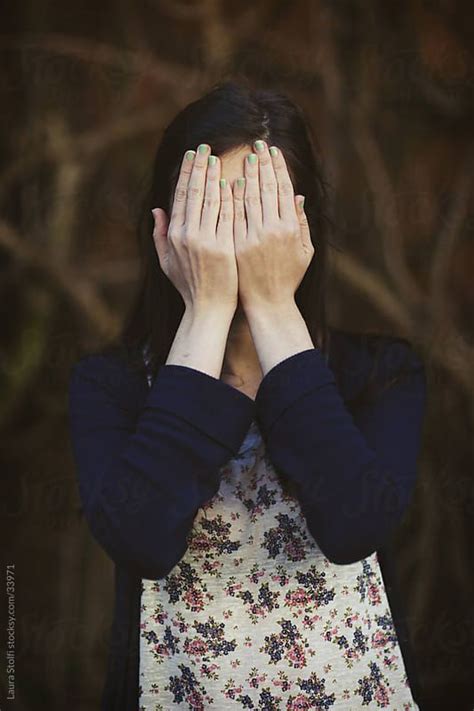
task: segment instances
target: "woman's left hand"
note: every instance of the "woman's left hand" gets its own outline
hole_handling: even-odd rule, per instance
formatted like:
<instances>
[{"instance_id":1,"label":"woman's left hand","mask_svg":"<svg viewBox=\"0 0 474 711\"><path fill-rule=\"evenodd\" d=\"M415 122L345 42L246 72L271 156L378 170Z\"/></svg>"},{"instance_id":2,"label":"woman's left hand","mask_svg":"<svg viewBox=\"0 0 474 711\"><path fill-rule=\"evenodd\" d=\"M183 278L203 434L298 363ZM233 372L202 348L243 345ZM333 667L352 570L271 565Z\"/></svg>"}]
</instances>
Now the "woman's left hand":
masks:
<instances>
[{"instance_id":1,"label":"woman's left hand","mask_svg":"<svg viewBox=\"0 0 474 711\"><path fill-rule=\"evenodd\" d=\"M302 205L302 196L295 196L290 176L281 150L277 148L275 156L271 154L265 141L255 141L256 152L253 164L247 155L245 161L245 186L236 180L233 187L234 205L234 246L238 271L240 301L244 310L273 307L294 303L294 295L315 253L311 240L308 221Z\"/></svg>"}]
</instances>

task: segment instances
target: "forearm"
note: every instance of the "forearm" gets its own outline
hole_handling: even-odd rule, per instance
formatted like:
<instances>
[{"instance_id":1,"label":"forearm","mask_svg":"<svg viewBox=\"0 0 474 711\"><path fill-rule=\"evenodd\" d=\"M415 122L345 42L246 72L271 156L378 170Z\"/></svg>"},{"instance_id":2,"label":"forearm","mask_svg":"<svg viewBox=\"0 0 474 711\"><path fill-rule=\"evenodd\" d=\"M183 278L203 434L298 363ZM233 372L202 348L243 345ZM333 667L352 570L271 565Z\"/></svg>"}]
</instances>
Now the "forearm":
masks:
<instances>
[{"instance_id":1,"label":"forearm","mask_svg":"<svg viewBox=\"0 0 474 711\"><path fill-rule=\"evenodd\" d=\"M393 348L388 345L381 355L375 376L381 390L374 401L355 410L349 409L340 391L334 374L318 349L309 350L279 363L262 383L256 397L257 417L265 440L268 454L277 470L289 480L305 514L310 532L328 558L337 563L354 562L371 553L386 541L401 519L411 498L416 478L426 387L423 366L415 356L411 356L412 373L394 384L391 380L405 362L395 343Z\"/></svg>"},{"instance_id":2,"label":"forearm","mask_svg":"<svg viewBox=\"0 0 474 711\"><path fill-rule=\"evenodd\" d=\"M216 378L220 378L228 335L233 316L229 309L217 306L212 308L196 307L186 309L177 331L165 365L181 365L196 369Z\"/></svg>"},{"instance_id":3,"label":"forearm","mask_svg":"<svg viewBox=\"0 0 474 711\"><path fill-rule=\"evenodd\" d=\"M94 355L79 360L72 370L69 386L69 413L72 441L83 511L96 540L116 563L128 566L142 577L158 578L176 563L184 552L186 537L198 509L219 490L219 469L237 452L253 416L254 404L250 398L220 380L194 369L172 365L160 368L152 386L148 387L141 374L125 365L120 359Z\"/></svg>"},{"instance_id":4,"label":"forearm","mask_svg":"<svg viewBox=\"0 0 474 711\"><path fill-rule=\"evenodd\" d=\"M277 364L289 357L304 350L315 348L303 317L294 301L285 305L251 308L246 309L246 316L262 369L263 376Z\"/></svg>"}]
</instances>

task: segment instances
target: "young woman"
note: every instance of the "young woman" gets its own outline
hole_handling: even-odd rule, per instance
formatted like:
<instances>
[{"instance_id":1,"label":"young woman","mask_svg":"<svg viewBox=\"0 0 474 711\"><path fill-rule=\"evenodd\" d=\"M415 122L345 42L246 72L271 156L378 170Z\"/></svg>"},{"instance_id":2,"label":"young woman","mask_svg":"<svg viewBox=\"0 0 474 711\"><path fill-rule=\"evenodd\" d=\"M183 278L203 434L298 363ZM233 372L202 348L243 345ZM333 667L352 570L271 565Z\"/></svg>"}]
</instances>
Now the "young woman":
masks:
<instances>
[{"instance_id":1,"label":"young woman","mask_svg":"<svg viewBox=\"0 0 474 711\"><path fill-rule=\"evenodd\" d=\"M142 272L138 297L117 344L81 357L70 372L70 422L81 500L90 531L115 564L116 588L107 677L102 698L102 709L336 709L387 708L398 711L420 708L416 672L396 585L390 541L409 504L415 483L426 392L425 367L408 340L375 334L359 335L327 326L324 301L329 221L325 215L326 191L311 131L300 109L283 94L226 81L184 109L165 130L156 155L153 178L140 225Z\"/></svg>"}]
</instances>

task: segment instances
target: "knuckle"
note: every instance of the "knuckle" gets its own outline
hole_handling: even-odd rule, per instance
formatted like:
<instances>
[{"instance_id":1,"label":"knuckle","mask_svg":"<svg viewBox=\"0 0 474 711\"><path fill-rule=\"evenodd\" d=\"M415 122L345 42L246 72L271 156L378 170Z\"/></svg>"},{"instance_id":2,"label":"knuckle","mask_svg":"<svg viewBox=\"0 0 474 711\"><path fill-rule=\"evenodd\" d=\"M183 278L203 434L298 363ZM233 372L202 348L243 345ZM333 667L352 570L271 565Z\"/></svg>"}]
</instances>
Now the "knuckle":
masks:
<instances>
[{"instance_id":1,"label":"knuckle","mask_svg":"<svg viewBox=\"0 0 474 711\"><path fill-rule=\"evenodd\" d=\"M202 195L203 191L201 187L196 185L192 185L188 187L187 195L188 193L188 199L193 200L199 199Z\"/></svg>"},{"instance_id":2,"label":"knuckle","mask_svg":"<svg viewBox=\"0 0 474 711\"><path fill-rule=\"evenodd\" d=\"M220 244L219 242L216 242L213 253L220 262L224 264L228 262L230 254L229 247L224 244ZM233 252L233 247L232 250Z\"/></svg>"},{"instance_id":3,"label":"knuckle","mask_svg":"<svg viewBox=\"0 0 474 711\"><path fill-rule=\"evenodd\" d=\"M279 186L279 187L281 194L285 195L289 195L293 192L293 188L292 184L288 181L282 181Z\"/></svg>"},{"instance_id":4,"label":"knuckle","mask_svg":"<svg viewBox=\"0 0 474 711\"><path fill-rule=\"evenodd\" d=\"M267 193L276 193L277 186L276 185L275 181L267 181L262 183L261 188L262 192Z\"/></svg>"},{"instance_id":5,"label":"knuckle","mask_svg":"<svg viewBox=\"0 0 474 711\"><path fill-rule=\"evenodd\" d=\"M210 242L203 240L197 240L193 243L193 247L195 252L207 257L213 254L213 246Z\"/></svg>"},{"instance_id":6,"label":"knuckle","mask_svg":"<svg viewBox=\"0 0 474 711\"><path fill-rule=\"evenodd\" d=\"M188 179L191 171L191 167L190 169L188 166L183 165L178 175L177 183L180 184L187 182Z\"/></svg>"},{"instance_id":7,"label":"knuckle","mask_svg":"<svg viewBox=\"0 0 474 711\"><path fill-rule=\"evenodd\" d=\"M296 219L291 219L291 221L289 221L287 226L287 230L293 234L294 233L299 233L300 229L300 222Z\"/></svg>"},{"instance_id":8,"label":"knuckle","mask_svg":"<svg viewBox=\"0 0 474 711\"><path fill-rule=\"evenodd\" d=\"M221 222L226 223L231 221L232 217L232 213L229 211L223 210L225 211L221 211L220 218Z\"/></svg>"},{"instance_id":9,"label":"knuckle","mask_svg":"<svg viewBox=\"0 0 474 711\"><path fill-rule=\"evenodd\" d=\"M167 239L171 240L171 241L179 239L179 238L181 234L181 229L175 224L171 224L168 228L167 237Z\"/></svg>"},{"instance_id":10,"label":"knuckle","mask_svg":"<svg viewBox=\"0 0 474 711\"><path fill-rule=\"evenodd\" d=\"M176 191L175 199L177 202L181 202L185 201L187 196L187 191L185 187L179 186Z\"/></svg>"},{"instance_id":11,"label":"knuckle","mask_svg":"<svg viewBox=\"0 0 474 711\"><path fill-rule=\"evenodd\" d=\"M214 209L216 209L219 205L219 198L217 197L208 196L204 199L204 203L203 208L207 210Z\"/></svg>"},{"instance_id":12,"label":"knuckle","mask_svg":"<svg viewBox=\"0 0 474 711\"><path fill-rule=\"evenodd\" d=\"M252 206L258 204L260 201L259 195L255 194L247 194L245 197L245 203Z\"/></svg>"}]
</instances>

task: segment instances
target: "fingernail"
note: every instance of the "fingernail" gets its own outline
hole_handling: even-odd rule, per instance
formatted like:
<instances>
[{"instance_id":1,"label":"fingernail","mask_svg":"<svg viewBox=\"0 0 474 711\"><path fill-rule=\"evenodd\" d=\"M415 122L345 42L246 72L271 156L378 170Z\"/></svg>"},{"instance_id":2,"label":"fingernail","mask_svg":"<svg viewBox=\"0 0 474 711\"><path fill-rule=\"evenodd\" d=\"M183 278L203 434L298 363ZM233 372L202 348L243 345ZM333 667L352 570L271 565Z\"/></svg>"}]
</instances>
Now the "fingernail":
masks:
<instances>
[{"instance_id":1,"label":"fingernail","mask_svg":"<svg viewBox=\"0 0 474 711\"><path fill-rule=\"evenodd\" d=\"M271 146L273 147L270 147L269 151L272 156L276 156L278 154L278 150L275 146Z\"/></svg>"},{"instance_id":2,"label":"fingernail","mask_svg":"<svg viewBox=\"0 0 474 711\"><path fill-rule=\"evenodd\" d=\"M215 165L216 161L217 161L217 157L213 155L209 155L208 160L208 165L212 166Z\"/></svg>"},{"instance_id":3,"label":"fingernail","mask_svg":"<svg viewBox=\"0 0 474 711\"><path fill-rule=\"evenodd\" d=\"M195 151L193 150L188 150L185 155L186 160L193 160L195 155Z\"/></svg>"},{"instance_id":4,"label":"fingernail","mask_svg":"<svg viewBox=\"0 0 474 711\"><path fill-rule=\"evenodd\" d=\"M249 163L253 165L254 164L256 163L257 159L257 155L253 153L249 154L248 154L247 158Z\"/></svg>"},{"instance_id":5,"label":"fingernail","mask_svg":"<svg viewBox=\"0 0 474 711\"><path fill-rule=\"evenodd\" d=\"M244 187L245 185L245 177L239 177L237 180L237 184L239 188Z\"/></svg>"},{"instance_id":6,"label":"fingernail","mask_svg":"<svg viewBox=\"0 0 474 711\"><path fill-rule=\"evenodd\" d=\"M265 147L265 145L264 141L260 140L256 140L254 143L255 146L258 151L263 151Z\"/></svg>"},{"instance_id":7,"label":"fingernail","mask_svg":"<svg viewBox=\"0 0 474 711\"><path fill-rule=\"evenodd\" d=\"M220 187L225 189L227 182L225 178L220 178Z\"/></svg>"},{"instance_id":8,"label":"fingernail","mask_svg":"<svg viewBox=\"0 0 474 711\"><path fill-rule=\"evenodd\" d=\"M198 147L198 152L202 154L206 152L208 148L208 145L206 144L200 144Z\"/></svg>"},{"instance_id":9,"label":"fingernail","mask_svg":"<svg viewBox=\"0 0 474 711\"><path fill-rule=\"evenodd\" d=\"M302 198L300 200L300 209L303 209L305 200L305 198L303 195Z\"/></svg>"}]
</instances>

